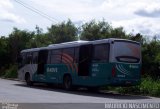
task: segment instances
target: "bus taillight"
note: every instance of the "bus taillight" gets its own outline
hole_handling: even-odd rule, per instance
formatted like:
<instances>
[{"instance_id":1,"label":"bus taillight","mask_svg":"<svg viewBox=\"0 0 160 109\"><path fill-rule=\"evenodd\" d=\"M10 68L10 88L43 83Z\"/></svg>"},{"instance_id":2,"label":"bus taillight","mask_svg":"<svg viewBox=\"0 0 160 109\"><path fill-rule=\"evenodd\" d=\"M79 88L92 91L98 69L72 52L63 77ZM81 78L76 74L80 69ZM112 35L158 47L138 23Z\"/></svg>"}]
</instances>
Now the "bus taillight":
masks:
<instances>
[{"instance_id":1,"label":"bus taillight","mask_svg":"<svg viewBox=\"0 0 160 109\"><path fill-rule=\"evenodd\" d=\"M116 70L114 66L112 69L112 77L115 77L116 73Z\"/></svg>"}]
</instances>

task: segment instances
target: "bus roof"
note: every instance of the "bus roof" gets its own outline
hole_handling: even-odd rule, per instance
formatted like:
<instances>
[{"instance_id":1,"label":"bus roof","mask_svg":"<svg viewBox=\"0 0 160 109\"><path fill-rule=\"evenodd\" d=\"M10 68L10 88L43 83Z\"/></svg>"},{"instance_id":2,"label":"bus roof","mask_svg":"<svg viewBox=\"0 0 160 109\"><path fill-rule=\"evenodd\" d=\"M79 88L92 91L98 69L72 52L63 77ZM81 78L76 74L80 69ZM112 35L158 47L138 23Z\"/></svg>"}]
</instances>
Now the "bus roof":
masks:
<instances>
[{"instance_id":1,"label":"bus roof","mask_svg":"<svg viewBox=\"0 0 160 109\"><path fill-rule=\"evenodd\" d=\"M82 45L91 44L96 44L107 43L111 43L113 41L125 41L139 44L141 43L134 41L126 39L113 38L109 38L107 39L103 39L91 41L86 41L82 40L76 41L67 42L56 44L51 44L46 47L34 48L22 50L21 53L26 52L37 51L47 49L55 49L64 48L73 47L77 47Z\"/></svg>"},{"instance_id":2,"label":"bus roof","mask_svg":"<svg viewBox=\"0 0 160 109\"><path fill-rule=\"evenodd\" d=\"M46 49L56 49L60 48L73 47L77 47L81 45L90 44L91 44L91 41L88 41L80 40L78 41L74 41L62 43L56 44L51 44L46 47L34 48L22 50L21 53L27 52L31 52L32 50L32 52Z\"/></svg>"},{"instance_id":3,"label":"bus roof","mask_svg":"<svg viewBox=\"0 0 160 109\"><path fill-rule=\"evenodd\" d=\"M60 48L73 47L77 47L81 45L91 44L93 42L89 41L80 40L78 41L74 41L62 43L56 44L52 44L48 46L49 49L53 49L53 48L55 49L58 48L56 49Z\"/></svg>"},{"instance_id":4,"label":"bus roof","mask_svg":"<svg viewBox=\"0 0 160 109\"><path fill-rule=\"evenodd\" d=\"M39 48L34 48L22 50L21 53L28 52L32 52L30 51L34 52L32 51L37 51L45 49L47 49L47 47L41 47Z\"/></svg>"},{"instance_id":5,"label":"bus roof","mask_svg":"<svg viewBox=\"0 0 160 109\"><path fill-rule=\"evenodd\" d=\"M109 43L113 41L125 41L134 43L141 44L139 42L126 39L114 38L107 38L109 39L105 39L95 40L91 42L94 44L105 43Z\"/></svg>"}]
</instances>

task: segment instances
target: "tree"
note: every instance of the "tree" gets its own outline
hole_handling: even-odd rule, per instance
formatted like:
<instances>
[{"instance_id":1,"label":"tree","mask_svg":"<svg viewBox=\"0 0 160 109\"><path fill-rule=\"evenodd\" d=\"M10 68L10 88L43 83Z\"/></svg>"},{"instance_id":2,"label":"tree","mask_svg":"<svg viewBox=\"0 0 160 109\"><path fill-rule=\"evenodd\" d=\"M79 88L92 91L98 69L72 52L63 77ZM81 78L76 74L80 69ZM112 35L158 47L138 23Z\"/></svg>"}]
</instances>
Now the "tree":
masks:
<instances>
[{"instance_id":1,"label":"tree","mask_svg":"<svg viewBox=\"0 0 160 109\"><path fill-rule=\"evenodd\" d=\"M9 36L8 42L9 50L11 58L11 63L15 63L17 58L20 53L21 50L28 48L27 45L27 44L34 35L34 34L33 32L29 32L25 30L20 30L16 28L14 28L13 31Z\"/></svg>"},{"instance_id":2,"label":"tree","mask_svg":"<svg viewBox=\"0 0 160 109\"><path fill-rule=\"evenodd\" d=\"M53 25L49 28L48 29L48 35L52 43L58 43L72 41L76 40L77 32L78 30L73 23L69 20L66 22L61 22L63 23Z\"/></svg>"},{"instance_id":3,"label":"tree","mask_svg":"<svg viewBox=\"0 0 160 109\"><path fill-rule=\"evenodd\" d=\"M138 33L134 36L130 36L129 39L139 42L141 42L143 45L143 43L145 40L141 34L139 33Z\"/></svg>"},{"instance_id":4,"label":"tree","mask_svg":"<svg viewBox=\"0 0 160 109\"><path fill-rule=\"evenodd\" d=\"M83 25L82 26L82 30L83 30L81 34L81 39L84 40L95 40L107 38L128 38L125 32L122 27L114 28L106 22L104 20L97 22L94 20L90 21L92 22L86 23Z\"/></svg>"},{"instance_id":5,"label":"tree","mask_svg":"<svg viewBox=\"0 0 160 109\"><path fill-rule=\"evenodd\" d=\"M125 31L124 31L123 27L118 27L111 30L111 37L114 38L119 38L128 39L128 38Z\"/></svg>"},{"instance_id":6,"label":"tree","mask_svg":"<svg viewBox=\"0 0 160 109\"><path fill-rule=\"evenodd\" d=\"M3 36L1 37L0 38L0 68L5 65L8 64L10 59L9 55L8 42L8 38Z\"/></svg>"},{"instance_id":7,"label":"tree","mask_svg":"<svg viewBox=\"0 0 160 109\"><path fill-rule=\"evenodd\" d=\"M147 73L145 74L151 76L155 78L156 78L160 77L160 49L159 51L160 45L160 41L158 41L158 40L154 38L150 43L144 43L142 47L142 66L143 72Z\"/></svg>"},{"instance_id":8,"label":"tree","mask_svg":"<svg viewBox=\"0 0 160 109\"><path fill-rule=\"evenodd\" d=\"M27 44L27 47L30 48L34 48L47 46L52 43L47 34L45 33L43 33L43 29L37 26L36 27L35 29L37 30L33 32L35 34L33 36Z\"/></svg>"},{"instance_id":9,"label":"tree","mask_svg":"<svg viewBox=\"0 0 160 109\"><path fill-rule=\"evenodd\" d=\"M92 22L86 23L83 25L82 26L82 32L80 38L80 39L85 40L94 40L106 38L110 37L111 32L112 28L108 23L103 20L104 21L99 21L98 23L94 20L90 21Z\"/></svg>"}]
</instances>

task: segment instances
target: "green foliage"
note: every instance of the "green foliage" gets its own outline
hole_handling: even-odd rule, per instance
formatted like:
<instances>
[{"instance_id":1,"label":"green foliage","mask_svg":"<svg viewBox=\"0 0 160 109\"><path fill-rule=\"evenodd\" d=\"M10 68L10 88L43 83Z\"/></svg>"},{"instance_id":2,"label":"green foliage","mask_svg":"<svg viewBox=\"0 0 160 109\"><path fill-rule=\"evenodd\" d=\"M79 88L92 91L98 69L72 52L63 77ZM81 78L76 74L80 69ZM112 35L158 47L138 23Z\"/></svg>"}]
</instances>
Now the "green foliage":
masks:
<instances>
[{"instance_id":1,"label":"green foliage","mask_svg":"<svg viewBox=\"0 0 160 109\"><path fill-rule=\"evenodd\" d=\"M141 42L143 44L145 42L145 38L143 38L143 36L139 33L138 32L135 36L131 36L133 35L129 36L130 41L131 40L135 40L133 41Z\"/></svg>"},{"instance_id":2,"label":"green foliage","mask_svg":"<svg viewBox=\"0 0 160 109\"><path fill-rule=\"evenodd\" d=\"M15 65L10 65L10 67L6 70L5 71L4 75L2 75L3 77L8 78L17 78L17 66Z\"/></svg>"},{"instance_id":3,"label":"green foliage","mask_svg":"<svg viewBox=\"0 0 160 109\"><path fill-rule=\"evenodd\" d=\"M119 38L128 39L129 37L128 38L124 30L123 31L123 27L119 27L117 28L112 29L111 34L111 38Z\"/></svg>"},{"instance_id":4,"label":"green foliage","mask_svg":"<svg viewBox=\"0 0 160 109\"><path fill-rule=\"evenodd\" d=\"M160 98L160 80L155 80L148 76L148 77L143 78L140 85L129 87L110 87L109 90L113 90L122 94L139 94L144 95L155 96L159 96Z\"/></svg>"},{"instance_id":5,"label":"green foliage","mask_svg":"<svg viewBox=\"0 0 160 109\"><path fill-rule=\"evenodd\" d=\"M34 48L47 46L52 43L47 34L44 34L42 29L40 27L36 26L35 30L36 29L36 31L35 31L33 36L27 43L27 48Z\"/></svg>"},{"instance_id":6,"label":"green foliage","mask_svg":"<svg viewBox=\"0 0 160 109\"><path fill-rule=\"evenodd\" d=\"M8 43L8 38L7 38L3 36L3 37L0 38L0 69L2 65L3 66L7 64L8 62L9 64L9 60L10 58L8 50L9 50Z\"/></svg>"},{"instance_id":7,"label":"green foliage","mask_svg":"<svg viewBox=\"0 0 160 109\"><path fill-rule=\"evenodd\" d=\"M142 69L145 74L145 75L149 75L154 78L157 79L160 77L160 44L159 40L155 39L154 39L149 43L144 43L142 47Z\"/></svg>"},{"instance_id":8,"label":"green foliage","mask_svg":"<svg viewBox=\"0 0 160 109\"><path fill-rule=\"evenodd\" d=\"M0 69L0 77L2 77L5 73L6 67L2 66Z\"/></svg>"},{"instance_id":9,"label":"green foliage","mask_svg":"<svg viewBox=\"0 0 160 109\"><path fill-rule=\"evenodd\" d=\"M69 20L66 22L61 22L63 23L53 25L49 28L48 29L48 35L52 43L56 43L67 42L76 40L77 32L78 30L73 23Z\"/></svg>"},{"instance_id":10,"label":"green foliage","mask_svg":"<svg viewBox=\"0 0 160 109\"><path fill-rule=\"evenodd\" d=\"M92 22L86 23L83 25L82 26L82 30L83 30L81 34L81 37L79 37L83 40L92 40L103 39L109 37L110 37L111 30L112 28L108 23L103 20L104 21L97 22L94 20L90 21Z\"/></svg>"},{"instance_id":11,"label":"green foliage","mask_svg":"<svg viewBox=\"0 0 160 109\"><path fill-rule=\"evenodd\" d=\"M140 86L140 92L145 95L160 96L160 80L155 80L149 77L144 78L146 79L142 79L142 82Z\"/></svg>"},{"instance_id":12,"label":"green foliage","mask_svg":"<svg viewBox=\"0 0 160 109\"><path fill-rule=\"evenodd\" d=\"M8 51L11 58L11 62L9 63L15 63L17 58L19 54L22 49L26 49L27 48L27 44L34 35L34 34L33 32L29 32L24 30L20 30L16 28L14 28L12 33L9 35L8 40L9 51Z\"/></svg>"},{"instance_id":13,"label":"green foliage","mask_svg":"<svg viewBox=\"0 0 160 109\"><path fill-rule=\"evenodd\" d=\"M114 28L108 23L103 20L98 22L97 22L94 20L90 21L92 22L86 23L83 25L82 26L82 30L83 30L81 34L81 37L79 37L83 40L95 40L107 38L128 38L124 30L123 31L123 27Z\"/></svg>"}]
</instances>

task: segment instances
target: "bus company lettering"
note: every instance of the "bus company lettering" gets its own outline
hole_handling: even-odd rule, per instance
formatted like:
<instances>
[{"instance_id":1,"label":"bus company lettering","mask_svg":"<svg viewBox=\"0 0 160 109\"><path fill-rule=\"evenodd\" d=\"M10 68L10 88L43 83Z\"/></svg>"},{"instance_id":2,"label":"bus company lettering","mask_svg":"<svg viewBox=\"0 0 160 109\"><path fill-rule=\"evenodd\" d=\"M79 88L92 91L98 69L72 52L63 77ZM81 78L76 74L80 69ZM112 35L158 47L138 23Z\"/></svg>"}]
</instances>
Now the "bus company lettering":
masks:
<instances>
[{"instance_id":1,"label":"bus company lettering","mask_svg":"<svg viewBox=\"0 0 160 109\"><path fill-rule=\"evenodd\" d=\"M47 68L47 72L56 72L54 73L58 72L58 69L57 68Z\"/></svg>"},{"instance_id":2,"label":"bus company lettering","mask_svg":"<svg viewBox=\"0 0 160 109\"><path fill-rule=\"evenodd\" d=\"M133 69L136 69L140 67L137 65L130 65L129 67Z\"/></svg>"},{"instance_id":3,"label":"bus company lettering","mask_svg":"<svg viewBox=\"0 0 160 109\"><path fill-rule=\"evenodd\" d=\"M92 70L94 72L99 72L99 68L98 70L99 65L97 64L93 64L92 67L93 67Z\"/></svg>"}]
</instances>

